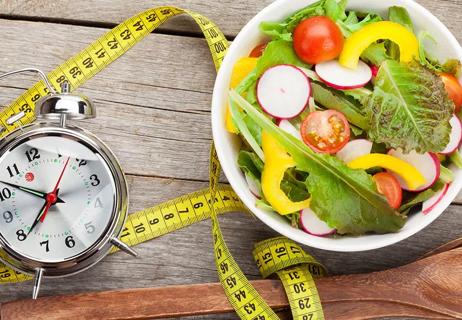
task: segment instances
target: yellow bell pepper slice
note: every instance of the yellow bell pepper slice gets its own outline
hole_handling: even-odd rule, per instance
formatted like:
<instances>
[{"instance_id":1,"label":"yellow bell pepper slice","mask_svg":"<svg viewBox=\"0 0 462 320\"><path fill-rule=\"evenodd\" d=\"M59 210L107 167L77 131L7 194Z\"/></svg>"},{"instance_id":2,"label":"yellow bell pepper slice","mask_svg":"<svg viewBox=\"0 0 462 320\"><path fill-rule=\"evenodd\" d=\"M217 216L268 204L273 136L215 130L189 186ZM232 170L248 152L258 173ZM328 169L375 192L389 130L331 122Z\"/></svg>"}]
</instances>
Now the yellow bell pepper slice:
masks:
<instances>
[{"instance_id":1,"label":"yellow bell pepper slice","mask_svg":"<svg viewBox=\"0 0 462 320\"><path fill-rule=\"evenodd\" d=\"M345 41L343 49L339 58L339 63L348 68L354 69L357 67L359 59L363 51L367 49L371 44L379 40L388 40L392 41L398 45L400 49L400 62L410 62L414 57L418 57L419 51L419 44L418 40L414 34L403 26L397 23L389 21L382 21L369 24L355 32Z\"/></svg>"},{"instance_id":2,"label":"yellow bell pepper slice","mask_svg":"<svg viewBox=\"0 0 462 320\"><path fill-rule=\"evenodd\" d=\"M240 83L256 66L258 59L259 58L245 57L238 60L234 66L233 69L230 82L230 87L233 89L237 87ZM225 125L227 130L231 133L237 134L239 132L234 123L232 119L231 113L228 105L226 111Z\"/></svg>"},{"instance_id":3,"label":"yellow bell pepper slice","mask_svg":"<svg viewBox=\"0 0 462 320\"><path fill-rule=\"evenodd\" d=\"M281 188L280 185L284 177L285 171L290 168L295 167L296 163L293 159L279 143L276 139L263 130L262 137L262 146L265 157L265 163L261 179L262 190L266 199L275 210L282 215L285 215L296 212L308 207L310 203L310 199L298 202L294 202L290 200Z\"/></svg>"},{"instance_id":4,"label":"yellow bell pepper slice","mask_svg":"<svg viewBox=\"0 0 462 320\"><path fill-rule=\"evenodd\" d=\"M392 171L400 176L405 182L410 190L415 190L419 187L426 183L426 179L415 167L408 163L396 157L390 155L373 153L362 156L348 163L348 167L355 169L362 169L366 170L373 167L381 167Z\"/></svg>"}]
</instances>

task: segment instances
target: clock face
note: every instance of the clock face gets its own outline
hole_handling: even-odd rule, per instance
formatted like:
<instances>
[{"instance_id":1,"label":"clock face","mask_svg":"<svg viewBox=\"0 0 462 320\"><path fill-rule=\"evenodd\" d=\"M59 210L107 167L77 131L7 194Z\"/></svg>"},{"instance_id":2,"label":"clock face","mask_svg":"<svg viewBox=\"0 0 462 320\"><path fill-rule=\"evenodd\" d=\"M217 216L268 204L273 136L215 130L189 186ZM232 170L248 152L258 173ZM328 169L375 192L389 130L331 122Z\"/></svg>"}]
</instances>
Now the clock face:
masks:
<instances>
[{"instance_id":1,"label":"clock face","mask_svg":"<svg viewBox=\"0 0 462 320\"><path fill-rule=\"evenodd\" d=\"M71 259L83 252L97 242L107 231L111 223L116 202L115 198L116 188L113 176L107 164L100 154L84 142L61 134L60 136L35 135L26 139L5 152L0 158L0 237L15 251L31 259L51 263Z\"/></svg>"}]
</instances>

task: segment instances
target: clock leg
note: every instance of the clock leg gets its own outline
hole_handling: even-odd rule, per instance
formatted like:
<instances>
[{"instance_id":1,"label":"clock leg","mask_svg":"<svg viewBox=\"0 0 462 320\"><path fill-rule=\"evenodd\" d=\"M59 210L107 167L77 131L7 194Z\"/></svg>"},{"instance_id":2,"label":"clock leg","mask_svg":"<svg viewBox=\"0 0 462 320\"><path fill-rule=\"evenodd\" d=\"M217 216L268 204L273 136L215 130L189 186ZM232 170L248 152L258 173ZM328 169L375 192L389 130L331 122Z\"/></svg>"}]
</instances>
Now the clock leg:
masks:
<instances>
[{"instance_id":1,"label":"clock leg","mask_svg":"<svg viewBox=\"0 0 462 320\"><path fill-rule=\"evenodd\" d=\"M38 268L36 271L34 281L34 285L33 290L32 299L37 299L39 293L41 282L43 275L43 271L45 271L41 268Z\"/></svg>"},{"instance_id":2,"label":"clock leg","mask_svg":"<svg viewBox=\"0 0 462 320\"><path fill-rule=\"evenodd\" d=\"M135 257L139 256L138 255L137 252L120 240L117 238L115 237L111 239L111 243L118 248L126 253Z\"/></svg>"}]
</instances>

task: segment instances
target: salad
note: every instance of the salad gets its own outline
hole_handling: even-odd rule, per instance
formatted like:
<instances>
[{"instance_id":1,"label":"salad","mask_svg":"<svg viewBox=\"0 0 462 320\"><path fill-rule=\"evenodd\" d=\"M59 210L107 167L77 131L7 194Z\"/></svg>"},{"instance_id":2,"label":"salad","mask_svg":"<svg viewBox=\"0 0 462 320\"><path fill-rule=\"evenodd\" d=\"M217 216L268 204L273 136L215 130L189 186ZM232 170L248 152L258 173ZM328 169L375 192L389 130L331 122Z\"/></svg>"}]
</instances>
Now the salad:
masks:
<instances>
[{"instance_id":1,"label":"salad","mask_svg":"<svg viewBox=\"0 0 462 320\"><path fill-rule=\"evenodd\" d=\"M405 224L408 216L417 212L429 213L444 195L453 179L452 166L462 167L462 160L459 149L462 138L462 126L459 118L462 105L462 88L457 79L461 66L460 60L437 61L424 47L434 40L428 32L416 32L409 14L404 7L390 7L386 17L372 12L346 11L347 1L321 0L295 13L281 22L262 22L259 29L271 40L254 48L249 55L237 61L232 72L225 124L227 131L240 136L242 142L237 161L260 208L277 212L294 226L316 236L337 236L398 232Z\"/></svg>"}]
</instances>

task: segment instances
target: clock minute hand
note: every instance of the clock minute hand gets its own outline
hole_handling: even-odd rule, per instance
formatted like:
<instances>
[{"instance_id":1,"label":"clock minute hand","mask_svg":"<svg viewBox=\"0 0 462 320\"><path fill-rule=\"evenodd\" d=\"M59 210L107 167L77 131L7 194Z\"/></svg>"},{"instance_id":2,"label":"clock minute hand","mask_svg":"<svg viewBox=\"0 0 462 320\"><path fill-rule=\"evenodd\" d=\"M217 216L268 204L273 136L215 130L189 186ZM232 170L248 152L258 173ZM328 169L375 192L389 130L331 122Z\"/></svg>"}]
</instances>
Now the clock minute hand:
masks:
<instances>
[{"instance_id":1,"label":"clock minute hand","mask_svg":"<svg viewBox=\"0 0 462 320\"><path fill-rule=\"evenodd\" d=\"M51 202L51 204L50 206L55 203L56 203L57 199L57 193L59 189L59 186L60 184L69 162L70 158L71 157L68 157L60 174L53 190L53 191L47 194L46 197L47 202ZM48 208L40 218L40 221L43 223L49 208Z\"/></svg>"},{"instance_id":2,"label":"clock minute hand","mask_svg":"<svg viewBox=\"0 0 462 320\"><path fill-rule=\"evenodd\" d=\"M47 195L46 193L36 190L18 185L3 181L0 181L0 183L6 184L7 185L13 187L30 194L34 195L43 199L46 199ZM58 197L56 203L64 203L64 201Z\"/></svg>"}]
</instances>

